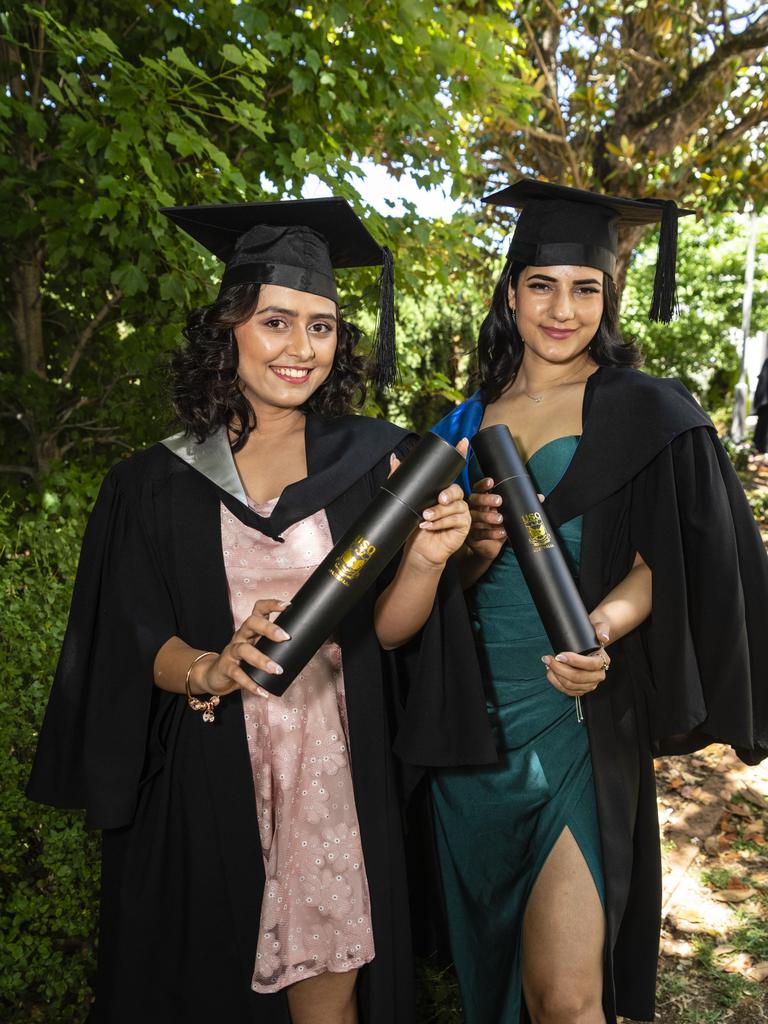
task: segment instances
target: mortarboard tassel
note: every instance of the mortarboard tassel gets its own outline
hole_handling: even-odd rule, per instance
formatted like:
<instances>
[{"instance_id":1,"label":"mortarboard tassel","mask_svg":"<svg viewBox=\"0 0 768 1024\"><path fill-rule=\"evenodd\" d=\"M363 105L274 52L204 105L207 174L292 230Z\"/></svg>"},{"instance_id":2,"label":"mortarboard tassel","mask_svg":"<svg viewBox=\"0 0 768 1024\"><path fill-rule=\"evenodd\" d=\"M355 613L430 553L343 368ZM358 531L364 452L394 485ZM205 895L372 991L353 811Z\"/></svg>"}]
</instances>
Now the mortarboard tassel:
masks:
<instances>
[{"instance_id":1,"label":"mortarboard tassel","mask_svg":"<svg viewBox=\"0 0 768 1024\"><path fill-rule=\"evenodd\" d=\"M678 211L675 201L663 201L663 210L659 237L658 252L654 283L652 305L649 314L649 320L668 323L678 314L678 304L676 290L676 275L678 220Z\"/></svg>"},{"instance_id":2,"label":"mortarboard tassel","mask_svg":"<svg viewBox=\"0 0 768 1024\"><path fill-rule=\"evenodd\" d=\"M379 307L376 327L372 349L373 369L372 375L375 384L380 387L392 386L398 376L395 342L394 277L394 263L391 251L386 247L382 247L383 264L379 282Z\"/></svg>"}]
</instances>

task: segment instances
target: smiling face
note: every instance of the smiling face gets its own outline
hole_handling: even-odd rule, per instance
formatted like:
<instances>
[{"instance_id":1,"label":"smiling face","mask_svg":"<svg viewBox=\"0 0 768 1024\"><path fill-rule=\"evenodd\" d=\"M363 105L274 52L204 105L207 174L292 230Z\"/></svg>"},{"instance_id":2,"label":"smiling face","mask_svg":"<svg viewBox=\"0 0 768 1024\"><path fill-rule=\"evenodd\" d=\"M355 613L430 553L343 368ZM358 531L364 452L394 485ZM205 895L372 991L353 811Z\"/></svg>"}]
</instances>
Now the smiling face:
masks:
<instances>
[{"instance_id":1,"label":"smiling face","mask_svg":"<svg viewBox=\"0 0 768 1024\"><path fill-rule=\"evenodd\" d=\"M533 355L548 363L566 363L585 350L596 333L600 324L604 308L603 287L603 272L589 267L569 266L527 267L522 271L515 287L510 286L508 297L510 308L515 311L517 326L529 357Z\"/></svg>"},{"instance_id":2,"label":"smiling face","mask_svg":"<svg viewBox=\"0 0 768 1024\"><path fill-rule=\"evenodd\" d=\"M258 406L286 409L301 407L331 374L337 343L338 317L336 304L331 299L275 285L263 285L260 289L257 308L248 320L234 328L239 354L238 373L243 393L258 414Z\"/></svg>"}]
</instances>

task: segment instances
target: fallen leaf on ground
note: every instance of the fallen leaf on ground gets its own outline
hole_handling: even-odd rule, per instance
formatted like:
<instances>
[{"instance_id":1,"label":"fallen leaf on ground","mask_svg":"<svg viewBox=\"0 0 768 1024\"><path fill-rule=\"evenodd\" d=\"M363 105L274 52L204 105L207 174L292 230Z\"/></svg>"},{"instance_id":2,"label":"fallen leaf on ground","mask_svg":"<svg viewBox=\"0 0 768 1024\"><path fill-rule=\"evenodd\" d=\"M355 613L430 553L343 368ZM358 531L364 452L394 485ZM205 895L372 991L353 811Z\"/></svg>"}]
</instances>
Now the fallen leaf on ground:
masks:
<instances>
[{"instance_id":1,"label":"fallen leaf on ground","mask_svg":"<svg viewBox=\"0 0 768 1024\"><path fill-rule=\"evenodd\" d=\"M762 982L768 979L768 961L764 961L753 965L746 973L749 979L755 982Z\"/></svg>"},{"instance_id":2,"label":"fallen leaf on ground","mask_svg":"<svg viewBox=\"0 0 768 1024\"><path fill-rule=\"evenodd\" d=\"M718 890L712 894L712 898L721 902L733 903L737 903L745 901L755 894L755 890L751 888L727 888L729 889Z\"/></svg>"},{"instance_id":3,"label":"fallen leaf on ground","mask_svg":"<svg viewBox=\"0 0 768 1024\"><path fill-rule=\"evenodd\" d=\"M668 916L669 923L675 930L684 934L704 934L717 935L716 929L710 925L698 911L693 908L686 908L679 910Z\"/></svg>"},{"instance_id":4,"label":"fallen leaf on ground","mask_svg":"<svg viewBox=\"0 0 768 1024\"><path fill-rule=\"evenodd\" d=\"M751 822L746 824L743 833L743 838L748 838L753 835L762 837L765 831L765 823L762 819L757 821Z\"/></svg>"},{"instance_id":5,"label":"fallen leaf on ground","mask_svg":"<svg viewBox=\"0 0 768 1024\"><path fill-rule=\"evenodd\" d=\"M751 818L754 812L740 804L729 802L725 805L729 812L743 818Z\"/></svg>"},{"instance_id":6,"label":"fallen leaf on ground","mask_svg":"<svg viewBox=\"0 0 768 1024\"><path fill-rule=\"evenodd\" d=\"M686 785L680 789L680 794L687 799L706 805L710 805L717 801L717 797L711 793L699 786L694 786Z\"/></svg>"},{"instance_id":7,"label":"fallen leaf on ground","mask_svg":"<svg viewBox=\"0 0 768 1024\"><path fill-rule=\"evenodd\" d=\"M686 940L675 939L668 937L664 937L660 943L660 951L662 955L667 956L689 959L695 956L695 949L692 943Z\"/></svg>"},{"instance_id":8,"label":"fallen leaf on ground","mask_svg":"<svg viewBox=\"0 0 768 1024\"><path fill-rule=\"evenodd\" d=\"M745 797L762 809L765 809L768 805L768 796L760 792L754 787L750 785L746 785L740 794Z\"/></svg>"},{"instance_id":9,"label":"fallen leaf on ground","mask_svg":"<svg viewBox=\"0 0 768 1024\"><path fill-rule=\"evenodd\" d=\"M716 946L713 952L713 956L717 958L736 952L736 947L728 944Z\"/></svg>"},{"instance_id":10,"label":"fallen leaf on ground","mask_svg":"<svg viewBox=\"0 0 768 1024\"><path fill-rule=\"evenodd\" d=\"M752 959L748 954L741 952L720 961L718 965L721 969L727 973L737 973L746 975L752 965Z\"/></svg>"}]
</instances>

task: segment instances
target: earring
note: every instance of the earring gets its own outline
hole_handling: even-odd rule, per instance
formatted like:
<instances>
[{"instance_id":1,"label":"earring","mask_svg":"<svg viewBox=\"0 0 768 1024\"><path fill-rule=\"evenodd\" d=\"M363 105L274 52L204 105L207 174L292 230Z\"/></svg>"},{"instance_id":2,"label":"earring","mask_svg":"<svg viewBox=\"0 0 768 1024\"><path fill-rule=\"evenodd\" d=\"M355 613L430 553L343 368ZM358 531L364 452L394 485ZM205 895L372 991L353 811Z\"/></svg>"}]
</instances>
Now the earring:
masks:
<instances>
[{"instance_id":1,"label":"earring","mask_svg":"<svg viewBox=\"0 0 768 1024\"><path fill-rule=\"evenodd\" d=\"M515 323L516 321L516 309L513 307L510 308L512 318Z\"/></svg>"}]
</instances>

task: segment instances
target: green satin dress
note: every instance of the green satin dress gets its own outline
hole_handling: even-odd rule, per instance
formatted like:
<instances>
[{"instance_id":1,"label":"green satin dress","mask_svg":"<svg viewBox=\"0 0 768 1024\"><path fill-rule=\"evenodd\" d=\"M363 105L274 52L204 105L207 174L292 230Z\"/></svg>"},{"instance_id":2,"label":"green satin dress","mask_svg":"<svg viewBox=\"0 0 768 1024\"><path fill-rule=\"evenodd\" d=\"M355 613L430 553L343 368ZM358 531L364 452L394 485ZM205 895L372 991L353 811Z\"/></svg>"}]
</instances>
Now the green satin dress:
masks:
<instances>
[{"instance_id":1,"label":"green satin dress","mask_svg":"<svg viewBox=\"0 0 768 1024\"><path fill-rule=\"evenodd\" d=\"M508 545L467 596L486 686L487 704L495 729L501 761L487 768L434 771L432 785L437 845L447 911L451 947L462 995L466 1024L519 1024L521 1010L521 930L528 897L542 867L560 834L568 826L582 852L603 903L604 893L598 826L587 726L578 721L575 701L549 685L541 656L553 652L514 555ZM536 452L527 466L540 492L547 494L564 474L577 447L577 436L555 439ZM574 566L580 565L581 517L565 523L558 532ZM481 475L474 459L469 470L475 480Z\"/></svg>"}]
</instances>

